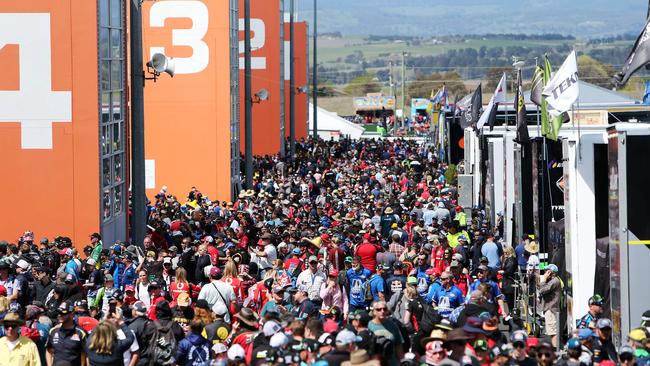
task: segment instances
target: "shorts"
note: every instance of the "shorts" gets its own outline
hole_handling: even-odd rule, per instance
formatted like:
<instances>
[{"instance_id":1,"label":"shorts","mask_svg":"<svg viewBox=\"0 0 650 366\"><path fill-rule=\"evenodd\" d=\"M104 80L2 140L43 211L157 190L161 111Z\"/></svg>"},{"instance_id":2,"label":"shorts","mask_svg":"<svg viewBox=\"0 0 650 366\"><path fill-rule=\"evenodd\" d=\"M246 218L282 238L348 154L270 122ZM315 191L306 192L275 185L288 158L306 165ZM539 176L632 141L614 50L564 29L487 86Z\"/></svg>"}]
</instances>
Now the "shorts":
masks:
<instances>
[{"instance_id":1,"label":"shorts","mask_svg":"<svg viewBox=\"0 0 650 366\"><path fill-rule=\"evenodd\" d=\"M554 336L558 334L557 313L551 310L548 310L544 312L545 324L545 331L546 335L550 336Z\"/></svg>"}]
</instances>

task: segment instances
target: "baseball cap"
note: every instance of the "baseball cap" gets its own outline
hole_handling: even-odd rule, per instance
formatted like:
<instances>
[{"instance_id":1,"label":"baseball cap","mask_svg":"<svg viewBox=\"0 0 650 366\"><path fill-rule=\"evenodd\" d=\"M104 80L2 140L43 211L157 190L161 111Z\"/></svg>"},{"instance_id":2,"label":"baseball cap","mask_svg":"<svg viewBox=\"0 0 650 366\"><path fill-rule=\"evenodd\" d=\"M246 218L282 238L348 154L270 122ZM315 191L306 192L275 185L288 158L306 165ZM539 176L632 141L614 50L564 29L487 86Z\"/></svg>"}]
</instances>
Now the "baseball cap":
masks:
<instances>
[{"instance_id":1,"label":"baseball cap","mask_svg":"<svg viewBox=\"0 0 650 366\"><path fill-rule=\"evenodd\" d=\"M151 281L148 286L148 290L154 289L159 288L157 289L161 288L160 284L157 281L153 280L155 281Z\"/></svg>"},{"instance_id":2,"label":"baseball cap","mask_svg":"<svg viewBox=\"0 0 650 366\"><path fill-rule=\"evenodd\" d=\"M133 285L126 285L125 288L125 292L129 292L130 291L135 292L135 286Z\"/></svg>"},{"instance_id":3,"label":"baseball cap","mask_svg":"<svg viewBox=\"0 0 650 366\"><path fill-rule=\"evenodd\" d=\"M325 346L328 345L333 346L335 343L335 337L330 333L324 333L318 338L318 342L321 346Z\"/></svg>"},{"instance_id":4,"label":"baseball cap","mask_svg":"<svg viewBox=\"0 0 650 366\"><path fill-rule=\"evenodd\" d=\"M603 304L603 299L601 295L596 294L589 299L589 305L595 305L602 306Z\"/></svg>"},{"instance_id":5,"label":"baseball cap","mask_svg":"<svg viewBox=\"0 0 650 366\"><path fill-rule=\"evenodd\" d=\"M343 346L362 341L362 338L358 336L354 333L347 329L345 329L338 333L336 337L335 342L337 346Z\"/></svg>"},{"instance_id":6,"label":"baseball cap","mask_svg":"<svg viewBox=\"0 0 650 366\"><path fill-rule=\"evenodd\" d=\"M411 276L407 277L407 284L414 285L416 285L418 282L417 278L414 276Z\"/></svg>"},{"instance_id":7,"label":"baseball cap","mask_svg":"<svg viewBox=\"0 0 650 366\"><path fill-rule=\"evenodd\" d=\"M67 274L65 278L64 282L68 284L72 284L76 282L75 276L71 274Z\"/></svg>"},{"instance_id":8,"label":"baseball cap","mask_svg":"<svg viewBox=\"0 0 650 366\"><path fill-rule=\"evenodd\" d=\"M377 270L381 269L386 270L390 269L389 265L385 263L379 263L376 268Z\"/></svg>"},{"instance_id":9,"label":"baseball cap","mask_svg":"<svg viewBox=\"0 0 650 366\"><path fill-rule=\"evenodd\" d=\"M483 265L479 265L478 268L479 271L487 271L490 269L487 266Z\"/></svg>"},{"instance_id":10,"label":"baseball cap","mask_svg":"<svg viewBox=\"0 0 650 366\"><path fill-rule=\"evenodd\" d=\"M88 258L86 261L86 264L91 266L95 266L96 265L96 261L92 258Z\"/></svg>"},{"instance_id":11,"label":"baseball cap","mask_svg":"<svg viewBox=\"0 0 650 366\"><path fill-rule=\"evenodd\" d=\"M216 355L221 354L228 351L228 347L225 344L221 343L215 343L212 347L212 349Z\"/></svg>"},{"instance_id":12,"label":"baseball cap","mask_svg":"<svg viewBox=\"0 0 650 366\"><path fill-rule=\"evenodd\" d=\"M113 282L114 280L112 275L108 274L106 276L105 274L105 278L104 281L107 282Z\"/></svg>"},{"instance_id":13,"label":"baseball cap","mask_svg":"<svg viewBox=\"0 0 650 366\"><path fill-rule=\"evenodd\" d=\"M172 264L172 262L171 257L164 257L163 262L163 264Z\"/></svg>"},{"instance_id":14,"label":"baseball cap","mask_svg":"<svg viewBox=\"0 0 650 366\"><path fill-rule=\"evenodd\" d=\"M527 341L528 337L525 331L521 330L517 330L511 334L511 341L513 344L519 342L526 344L527 344Z\"/></svg>"},{"instance_id":15,"label":"baseball cap","mask_svg":"<svg viewBox=\"0 0 650 366\"><path fill-rule=\"evenodd\" d=\"M338 270L333 268L329 271L328 276L333 277L338 277L339 273L339 271Z\"/></svg>"},{"instance_id":16,"label":"baseball cap","mask_svg":"<svg viewBox=\"0 0 650 366\"><path fill-rule=\"evenodd\" d=\"M619 350L619 355L627 354L631 354L634 355L635 353L635 349L630 346L627 345L623 345Z\"/></svg>"},{"instance_id":17,"label":"baseball cap","mask_svg":"<svg viewBox=\"0 0 650 366\"><path fill-rule=\"evenodd\" d=\"M647 335L644 329L645 328L634 328L636 329L632 329L628 335L628 338L634 341L639 342L644 342L647 337Z\"/></svg>"},{"instance_id":18,"label":"baseball cap","mask_svg":"<svg viewBox=\"0 0 650 366\"><path fill-rule=\"evenodd\" d=\"M455 260L452 260L450 264L451 269L452 268L459 267L460 265L459 261Z\"/></svg>"},{"instance_id":19,"label":"baseball cap","mask_svg":"<svg viewBox=\"0 0 650 366\"><path fill-rule=\"evenodd\" d=\"M318 262L318 257L314 255L310 255L312 256L309 256L308 261L310 263L314 262Z\"/></svg>"},{"instance_id":20,"label":"baseball cap","mask_svg":"<svg viewBox=\"0 0 650 366\"><path fill-rule=\"evenodd\" d=\"M293 254L300 254L301 252L300 248L294 248L292 251Z\"/></svg>"},{"instance_id":21,"label":"baseball cap","mask_svg":"<svg viewBox=\"0 0 650 366\"><path fill-rule=\"evenodd\" d=\"M550 264L547 268L552 271L552 272L557 273L559 270L557 266L558 265L552 264Z\"/></svg>"},{"instance_id":22,"label":"baseball cap","mask_svg":"<svg viewBox=\"0 0 650 366\"><path fill-rule=\"evenodd\" d=\"M282 348L286 347L289 343L289 337L283 332L280 332L276 333L270 338L269 345L274 348Z\"/></svg>"},{"instance_id":23,"label":"baseball cap","mask_svg":"<svg viewBox=\"0 0 650 366\"><path fill-rule=\"evenodd\" d=\"M577 349L581 348L581 346L580 341L576 338L572 338L568 340L567 344L567 348L570 349Z\"/></svg>"},{"instance_id":24,"label":"baseball cap","mask_svg":"<svg viewBox=\"0 0 650 366\"><path fill-rule=\"evenodd\" d=\"M594 334L592 330L588 328L583 328L578 331L577 336L579 340L586 340L594 336Z\"/></svg>"},{"instance_id":25,"label":"baseball cap","mask_svg":"<svg viewBox=\"0 0 650 366\"><path fill-rule=\"evenodd\" d=\"M220 268L216 266L213 266L210 270L210 277L214 277L219 276L219 275L221 272Z\"/></svg>"},{"instance_id":26,"label":"baseball cap","mask_svg":"<svg viewBox=\"0 0 650 366\"><path fill-rule=\"evenodd\" d=\"M61 303L57 309L59 313L59 314L66 315L70 313L74 312L74 305L71 303L65 301Z\"/></svg>"},{"instance_id":27,"label":"baseball cap","mask_svg":"<svg viewBox=\"0 0 650 366\"><path fill-rule=\"evenodd\" d=\"M227 353L229 360L236 361L240 361L244 359L245 355L245 351L243 347L241 345L237 344L233 344L230 348Z\"/></svg>"},{"instance_id":28,"label":"baseball cap","mask_svg":"<svg viewBox=\"0 0 650 366\"><path fill-rule=\"evenodd\" d=\"M350 256L346 256L348 257L345 257L344 262L350 262L350 264L353 260L354 259Z\"/></svg>"},{"instance_id":29,"label":"baseball cap","mask_svg":"<svg viewBox=\"0 0 650 366\"><path fill-rule=\"evenodd\" d=\"M185 292L179 294L176 301L178 306L182 307L186 307L190 305L191 300L189 294Z\"/></svg>"},{"instance_id":30,"label":"baseball cap","mask_svg":"<svg viewBox=\"0 0 650 366\"><path fill-rule=\"evenodd\" d=\"M277 333L282 330L282 328L280 324L276 321L270 320L265 323L262 330L264 335L268 337L269 337Z\"/></svg>"},{"instance_id":31,"label":"baseball cap","mask_svg":"<svg viewBox=\"0 0 650 366\"><path fill-rule=\"evenodd\" d=\"M403 267L403 263L400 261L395 261L393 264L393 268L396 269L402 269Z\"/></svg>"},{"instance_id":32,"label":"baseball cap","mask_svg":"<svg viewBox=\"0 0 650 366\"><path fill-rule=\"evenodd\" d=\"M481 256L479 262L483 263L484 262L489 262L489 259L487 257L483 256L482 258Z\"/></svg>"},{"instance_id":33,"label":"baseball cap","mask_svg":"<svg viewBox=\"0 0 650 366\"><path fill-rule=\"evenodd\" d=\"M369 313L365 310L357 310L349 315L350 320L359 320L363 323L368 322L370 321L370 317Z\"/></svg>"},{"instance_id":34,"label":"baseball cap","mask_svg":"<svg viewBox=\"0 0 650 366\"><path fill-rule=\"evenodd\" d=\"M445 271L443 272L442 272L440 276L442 280L443 279L447 279L452 277L452 274L449 272Z\"/></svg>"},{"instance_id":35,"label":"baseball cap","mask_svg":"<svg viewBox=\"0 0 650 366\"><path fill-rule=\"evenodd\" d=\"M612 323L610 319L606 318L601 318L600 320L599 318L596 324L597 328L601 329L608 328L612 328Z\"/></svg>"},{"instance_id":36,"label":"baseball cap","mask_svg":"<svg viewBox=\"0 0 650 366\"><path fill-rule=\"evenodd\" d=\"M227 312L228 314L228 309L224 303L220 301L219 301L212 307L212 311L219 316L224 316Z\"/></svg>"},{"instance_id":37,"label":"baseball cap","mask_svg":"<svg viewBox=\"0 0 650 366\"><path fill-rule=\"evenodd\" d=\"M145 305L144 302L140 301L137 301L130 307L138 313L141 314L146 314L147 310Z\"/></svg>"}]
</instances>

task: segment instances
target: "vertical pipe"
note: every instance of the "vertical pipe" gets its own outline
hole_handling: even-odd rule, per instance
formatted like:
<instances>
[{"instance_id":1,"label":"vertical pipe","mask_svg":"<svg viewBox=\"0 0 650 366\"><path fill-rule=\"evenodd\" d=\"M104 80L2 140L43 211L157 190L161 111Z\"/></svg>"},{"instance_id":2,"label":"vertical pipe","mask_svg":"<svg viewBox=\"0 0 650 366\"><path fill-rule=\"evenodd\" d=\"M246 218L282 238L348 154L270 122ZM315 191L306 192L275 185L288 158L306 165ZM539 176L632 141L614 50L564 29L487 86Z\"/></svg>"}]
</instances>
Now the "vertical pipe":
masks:
<instances>
[{"instance_id":1,"label":"vertical pipe","mask_svg":"<svg viewBox=\"0 0 650 366\"><path fill-rule=\"evenodd\" d=\"M146 231L147 216L146 209L145 160L144 115L143 93L144 83L142 40L142 22L141 5L139 0L130 0L130 38L131 46L130 50L131 62L131 116L132 164L132 193L133 227L132 239L134 244L142 247Z\"/></svg>"},{"instance_id":2,"label":"vertical pipe","mask_svg":"<svg viewBox=\"0 0 650 366\"><path fill-rule=\"evenodd\" d=\"M314 0L314 8L313 43L313 67L312 71L313 75L313 88L312 92L313 114L313 137L318 139L318 126L317 103L317 92L318 88L317 67L317 0Z\"/></svg>"},{"instance_id":3,"label":"vertical pipe","mask_svg":"<svg viewBox=\"0 0 650 366\"><path fill-rule=\"evenodd\" d=\"M402 95L402 117L400 125L403 129L404 125L404 122L406 115L405 100L406 102L405 93L405 56L406 56L405 52L402 52L402 71L401 69L402 77L402 91L401 89Z\"/></svg>"},{"instance_id":4,"label":"vertical pipe","mask_svg":"<svg viewBox=\"0 0 650 366\"><path fill-rule=\"evenodd\" d=\"M284 71L285 69L285 53L286 51L284 46L285 42L284 25L285 5L284 0L280 0L280 71L280 145L280 157L284 159L286 152L285 123L286 118L285 107L286 102L285 95L285 80L286 76Z\"/></svg>"},{"instance_id":5,"label":"vertical pipe","mask_svg":"<svg viewBox=\"0 0 650 366\"><path fill-rule=\"evenodd\" d=\"M290 0L290 55L289 60L290 70L290 81L289 85L290 93L289 103L290 115L290 140L291 158L295 160L295 152L296 148L295 143L296 139L295 132L295 94L296 90L295 85L295 68L294 64L295 52L294 16L295 0Z\"/></svg>"},{"instance_id":6,"label":"vertical pipe","mask_svg":"<svg viewBox=\"0 0 650 366\"><path fill-rule=\"evenodd\" d=\"M250 27L250 0L244 0L244 14L245 62L245 167L246 185L247 189L253 189L253 174L252 123L252 101L251 66L251 47L250 38L251 34Z\"/></svg>"}]
</instances>

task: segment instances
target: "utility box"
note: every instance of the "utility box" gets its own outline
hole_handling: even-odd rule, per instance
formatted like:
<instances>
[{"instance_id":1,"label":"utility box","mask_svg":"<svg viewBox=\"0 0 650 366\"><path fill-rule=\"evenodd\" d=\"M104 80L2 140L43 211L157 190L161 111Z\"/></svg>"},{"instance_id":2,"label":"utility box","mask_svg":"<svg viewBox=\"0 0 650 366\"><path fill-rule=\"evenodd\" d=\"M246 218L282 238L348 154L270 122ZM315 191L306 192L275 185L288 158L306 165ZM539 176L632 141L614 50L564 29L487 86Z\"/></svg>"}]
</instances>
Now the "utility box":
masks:
<instances>
[{"instance_id":1,"label":"utility box","mask_svg":"<svg viewBox=\"0 0 650 366\"><path fill-rule=\"evenodd\" d=\"M466 174L458 176L458 204L464 208L470 208L474 206L472 198L473 194L473 175Z\"/></svg>"}]
</instances>

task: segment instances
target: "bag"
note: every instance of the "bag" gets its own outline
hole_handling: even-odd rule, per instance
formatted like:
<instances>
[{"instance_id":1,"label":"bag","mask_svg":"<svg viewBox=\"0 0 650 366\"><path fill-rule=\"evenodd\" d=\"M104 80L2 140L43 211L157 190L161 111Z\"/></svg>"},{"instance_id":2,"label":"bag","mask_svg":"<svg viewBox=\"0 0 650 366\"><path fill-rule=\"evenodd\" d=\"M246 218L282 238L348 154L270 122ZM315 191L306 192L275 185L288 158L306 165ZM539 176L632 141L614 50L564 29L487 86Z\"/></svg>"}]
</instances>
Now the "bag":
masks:
<instances>
[{"instance_id":1,"label":"bag","mask_svg":"<svg viewBox=\"0 0 650 366\"><path fill-rule=\"evenodd\" d=\"M164 366L173 365L175 362L173 357L177 347L177 343L172 330L173 323L169 322L168 326L164 326L157 320L153 322L156 329L151 340L150 351L150 365Z\"/></svg>"},{"instance_id":2,"label":"bag","mask_svg":"<svg viewBox=\"0 0 650 366\"><path fill-rule=\"evenodd\" d=\"M422 318L419 323L419 330L426 334L430 334L433 329L435 325L439 323L441 319L441 317L438 312L434 309L432 305L427 303L420 299L419 298L420 304L423 308Z\"/></svg>"},{"instance_id":3,"label":"bag","mask_svg":"<svg viewBox=\"0 0 650 366\"><path fill-rule=\"evenodd\" d=\"M368 279L364 285L364 301L367 303L372 302L374 298L371 288L371 281L374 277L376 275L374 275L369 279Z\"/></svg>"}]
</instances>

